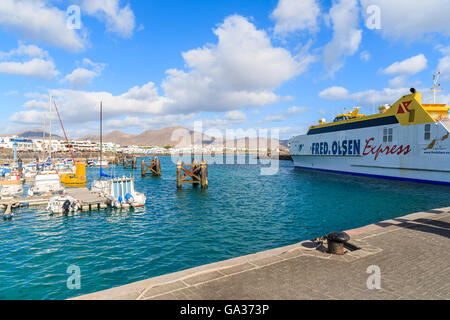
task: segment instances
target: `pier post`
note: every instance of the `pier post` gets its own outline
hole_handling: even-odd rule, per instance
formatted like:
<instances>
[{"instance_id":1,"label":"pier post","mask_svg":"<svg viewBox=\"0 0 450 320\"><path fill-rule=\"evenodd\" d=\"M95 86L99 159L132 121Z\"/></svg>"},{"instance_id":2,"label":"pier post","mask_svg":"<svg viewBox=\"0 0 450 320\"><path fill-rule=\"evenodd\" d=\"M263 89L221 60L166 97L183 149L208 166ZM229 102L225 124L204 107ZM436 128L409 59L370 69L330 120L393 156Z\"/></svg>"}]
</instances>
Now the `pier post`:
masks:
<instances>
[{"instance_id":1,"label":"pier post","mask_svg":"<svg viewBox=\"0 0 450 320\"><path fill-rule=\"evenodd\" d=\"M201 166L201 185L202 189L207 189L208 187L208 173L207 162L203 160L202 159Z\"/></svg>"},{"instance_id":2,"label":"pier post","mask_svg":"<svg viewBox=\"0 0 450 320\"><path fill-rule=\"evenodd\" d=\"M143 177L151 174L155 176L161 176L161 172L160 161L157 156L149 162L144 161L144 159L141 160L141 176Z\"/></svg>"},{"instance_id":3,"label":"pier post","mask_svg":"<svg viewBox=\"0 0 450 320\"><path fill-rule=\"evenodd\" d=\"M181 172L182 164L180 158L177 163L177 188L181 188Z\"/></svg>"},{"instance_id":4,"label":"pier post","mask_svg":"<svg viewBox=\"0 0 450 320\"><path fill-rule=\"evenodd\" d=\"M180 189L183 183L190 183L194 186L201 185L202 189L208 189L208 180L207 165L206 161L202 160L200 164L194 160L191 164L187 164L181 163L181 160L178 160L177 165L177 187Z\"/></svg>"}]
</instances>

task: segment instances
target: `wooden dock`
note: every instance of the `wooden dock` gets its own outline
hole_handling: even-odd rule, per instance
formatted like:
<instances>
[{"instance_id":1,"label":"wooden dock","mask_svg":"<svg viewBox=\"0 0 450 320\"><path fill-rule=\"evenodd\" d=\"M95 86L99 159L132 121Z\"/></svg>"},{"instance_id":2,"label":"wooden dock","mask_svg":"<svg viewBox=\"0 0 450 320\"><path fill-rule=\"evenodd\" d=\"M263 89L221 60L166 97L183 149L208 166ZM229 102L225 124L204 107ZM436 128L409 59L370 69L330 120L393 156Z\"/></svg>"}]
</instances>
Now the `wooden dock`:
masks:
<instances>
[{"instance_id":1,"label":"wooden dock","mask_svg":"<svg viewBox=\"0 0 450 320\"><path fill-rule=\"evenodd\" d=\"M88 188L73 188L71 189L66 189L66 195L71 196L79 201L81 205L81 210L83 211L100 210L107 209L107 199L103 197L96 193L91 192ZM26 207L47 206L49 199L55 195L44 195L29 197L22 197L14 198L0 199L0 209L4 210L4 214L6 215L10 214L12 209L22 207Z\"/></svg>"},{"instance_id":2,"label":"wooden dock","mask_svg":"<svg viewBox=\"0 0 450 320\"><path fill-rule=\"evenodd\" d=\"M8 198L0 199L0 208L4 208L3 209L9 205L11 205L14 207L40 206L45 206L48 204L48 200L53 196L49 195L44 195L42 196L25 197L13 198Z\"/></svg>"},{"instance_id":3,"label":"wooden dock","mask_svg":"<svg viewBox=\"0 0 450 320\"><path fill-rule=\"evenodd\" d=\"M107 209L107 198L103 197L97 193L92 192L86 188L74 188L72 189L66 189L67 195L71 196L79 201L81 205L82 211L86 211L102 209Z\"/></svg>"}]
</instances>

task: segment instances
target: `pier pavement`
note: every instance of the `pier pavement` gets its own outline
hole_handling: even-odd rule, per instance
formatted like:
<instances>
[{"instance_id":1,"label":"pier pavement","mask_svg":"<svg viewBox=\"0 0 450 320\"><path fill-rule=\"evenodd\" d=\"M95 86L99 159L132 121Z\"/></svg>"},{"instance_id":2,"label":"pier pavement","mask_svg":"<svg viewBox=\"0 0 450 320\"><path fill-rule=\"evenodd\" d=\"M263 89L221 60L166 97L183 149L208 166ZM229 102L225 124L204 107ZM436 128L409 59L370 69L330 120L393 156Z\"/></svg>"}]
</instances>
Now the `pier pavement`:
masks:
<instances>
[{"instance_id":1,"label":"pier pavement","mask_svg":"<svg viewBox=\"0 0 450 320\"><path fill-rule=\"evenodd\" d=\"M123 286L86 295L76 298L85 300L102 299L114 299L215 300L307 299L450 299L450 207L409 214L403 217L377 223L360 228L346 231L351 237L350 243L360 248L353 251L347 250L343 256L327 254L326 243L307 241L292 245L198 267L137 282Z\"/></svg>"}]
</instances>

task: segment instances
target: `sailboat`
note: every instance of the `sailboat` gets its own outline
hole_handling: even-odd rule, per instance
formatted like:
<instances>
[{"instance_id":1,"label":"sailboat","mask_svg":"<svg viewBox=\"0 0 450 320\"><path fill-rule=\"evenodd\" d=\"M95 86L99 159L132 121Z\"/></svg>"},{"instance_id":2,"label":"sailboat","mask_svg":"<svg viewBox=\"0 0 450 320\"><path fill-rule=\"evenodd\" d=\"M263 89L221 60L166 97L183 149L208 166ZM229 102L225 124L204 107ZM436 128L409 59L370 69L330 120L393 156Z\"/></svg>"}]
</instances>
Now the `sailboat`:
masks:
<instances>
[{"instance_id":1,"label":"sailboat","mask_svg":"<svg viewBox=\"0 0 450 320\"><path fill-rule=\"evenodd\" d=\"M134 182L134 178L125 176L118 178L104 173L102 167L100 167L100 179L93 182L91 189L91 191L101 194L107 198L107 202L109 206L117 208L141 207L145 206L146 200L146 196L143 194L135 190ZM102 146L102 102L100 105L100 164L103 160L102 155L103 144ZM106 178L108 179L101 179Z\"/></svg>"},{"instance_id":2,"label":"sailboat","mask_svg":"<svg viewBox=\"0 0 450 320\"><path fill-rule=\"evenodd\" d=\"M63 184L70 186L83 186L87 183L86 174L86 163L77 163L74 158L71 146L66 134L56 103L54 101L54 104L66 141L71 155L71 161L66 160L62 163L64 167L65 166L72 166L74 163L76 168L74 173L71 172L67 173L60 173L60 179Z\"/></svg>"},{"instance_id":3,"label":"sailboat","mask_svg":"<svg viewBox=\"0 0 450 320\"><path fill-rule=\"evenodd\" d=\"M36 175L33 182L28 191L28 195L32 196L40 194L61 194L65 192L64 188L61 184L59 175L57 170L54 169L51 163L52 149L52 138L51 140L52 128L51 116L52 108L52 96L50 93L50 106L49 110L50 114L50 123L49 146L49 154L50 166L46 167L44 166L43 170L39 171Z\"/></svg>"}]
</instances>

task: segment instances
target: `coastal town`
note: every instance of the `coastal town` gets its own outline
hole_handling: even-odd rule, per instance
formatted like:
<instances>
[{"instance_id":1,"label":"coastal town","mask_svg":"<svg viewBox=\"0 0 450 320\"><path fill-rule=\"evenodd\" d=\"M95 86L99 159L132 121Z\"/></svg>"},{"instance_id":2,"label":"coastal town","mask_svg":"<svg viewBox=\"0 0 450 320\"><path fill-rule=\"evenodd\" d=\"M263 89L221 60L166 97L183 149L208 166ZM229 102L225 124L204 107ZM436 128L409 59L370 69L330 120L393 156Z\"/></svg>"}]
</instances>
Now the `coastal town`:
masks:
<instances>
[{"instance_id":1,"label":"coastal town","mask_svg":"<svg viewBox=\"0 0 450 320\"><path fill-rule=\"evenodd\" d=\"M265 140L262 144L261 139L244 139L228 141L217 141L213 143L203 144L174 144L165 146L147 145L122 145L112 142L103 142L80 139L75 139L67 141L57 136L50 139L47 134L45 139L42 137L30 137L26 138L19 135L0 136L0 154L7 158L15 153L20 156L21 154L29 156L32 154L48 153L59 154L65 154L71 151L75 153L96 155L100 150L100 145L102 145L102 151L106 154L120 153L125 154L144 155L159 155L182 154L190 153L195 154L266 154L271 153L278 154L289 153L286 147L277 140Z\"/></svg>"}]
</instances>

